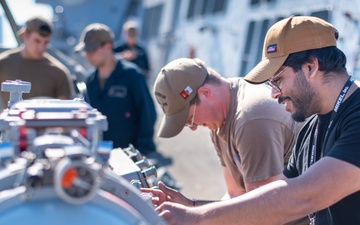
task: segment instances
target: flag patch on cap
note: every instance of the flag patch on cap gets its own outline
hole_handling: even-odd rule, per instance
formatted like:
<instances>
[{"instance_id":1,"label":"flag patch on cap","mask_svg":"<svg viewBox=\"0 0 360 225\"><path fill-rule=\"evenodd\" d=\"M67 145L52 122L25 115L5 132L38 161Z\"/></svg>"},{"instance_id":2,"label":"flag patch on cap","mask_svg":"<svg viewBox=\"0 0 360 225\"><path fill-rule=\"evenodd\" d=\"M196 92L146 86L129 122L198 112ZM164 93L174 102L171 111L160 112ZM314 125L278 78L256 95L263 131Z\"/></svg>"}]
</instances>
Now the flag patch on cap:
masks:
<instances>
[{"instance_id":1,"label":"flag patch on cap","mask_svg":"<svg viewBox=\"0 0 360 225\"><path fill-rule=\"evenodd\" d=\"M187 99L189 96L193 91L190 86L188 86L179 94L185 99Z\"/></svg>"},{"instance_id":2,"label":"flag patch on cap","mask_svg":"<svg viewBox=\"0 0 360 225\"><path fill-rule=\"evenodd\" d=\"M277 45L275 44L271 45L270 44L267 48L267 53L270 53L277 52Z\"/></svg>"}]
</instances>

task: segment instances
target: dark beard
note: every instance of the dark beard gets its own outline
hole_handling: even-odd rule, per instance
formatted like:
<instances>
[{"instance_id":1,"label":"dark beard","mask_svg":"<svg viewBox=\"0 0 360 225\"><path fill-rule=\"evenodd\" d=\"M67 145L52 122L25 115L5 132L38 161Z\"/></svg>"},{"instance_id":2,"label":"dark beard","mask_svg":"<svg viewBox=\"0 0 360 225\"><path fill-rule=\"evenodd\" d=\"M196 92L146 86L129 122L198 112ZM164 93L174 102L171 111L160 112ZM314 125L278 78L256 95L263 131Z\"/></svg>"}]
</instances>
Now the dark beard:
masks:
<instances>
[{"instance_id":1,"label":"dark beard","mask_svg":"<svg viewBox=\"0 0 360 225\"><path fill-rule=\"evenodd\" d=\"M303 112L299 110L300 111L295 111L295 112L291 114L292 119L297 122L304 122L306 118L306 117Z\"/></svg>"},{"instance_id":2,"label":"dark beard","mask_svg":"<svg viewBox=\"0 0 360 225\"><path fill-rule=\"evenodd\" d=\"M307 117L311 116L311 111L313 99L315 93L313 89L306 80L304 74L301 70L296 73L296 75L294 81L294 87L296 87L296 90L291 93L292 97L291 98L287 96L285 97L280 97L278 100L279 104L280 103L286 100L291 100L293 104L295 110L296 111L291 114L293 120L297 121L298 122L303 122L305 121Z\"/></svg>"}]
</instances>

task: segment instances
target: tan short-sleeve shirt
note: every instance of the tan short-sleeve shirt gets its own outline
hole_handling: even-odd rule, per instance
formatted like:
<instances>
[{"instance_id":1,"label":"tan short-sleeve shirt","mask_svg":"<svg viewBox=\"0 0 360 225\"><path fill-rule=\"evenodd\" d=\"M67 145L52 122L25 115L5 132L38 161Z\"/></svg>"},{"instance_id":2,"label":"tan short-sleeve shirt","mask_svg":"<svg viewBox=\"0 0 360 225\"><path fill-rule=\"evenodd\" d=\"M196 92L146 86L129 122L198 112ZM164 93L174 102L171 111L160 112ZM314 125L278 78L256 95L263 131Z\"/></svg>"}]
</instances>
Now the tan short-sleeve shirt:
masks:
<instances>
[{"instance_id":1,"label":"tan short-sleeve shirt","mask_svg":"<svg viewBox=\"0 0 360 225\"><path fill-rule=\"evenodd\" d=\"M271 98L270 89L264 85L253 85L246 82L240 78L231 78L231 101L228 113L224 124L217 130L210 133L222 165L229 169L237 184L241 188L245 189L244 182L257 182L281 174L290 157L297 133L302 125L292 120L290 113L285 110L284 105L280 105L277 101Z\"/></svg>"}]
</instances>

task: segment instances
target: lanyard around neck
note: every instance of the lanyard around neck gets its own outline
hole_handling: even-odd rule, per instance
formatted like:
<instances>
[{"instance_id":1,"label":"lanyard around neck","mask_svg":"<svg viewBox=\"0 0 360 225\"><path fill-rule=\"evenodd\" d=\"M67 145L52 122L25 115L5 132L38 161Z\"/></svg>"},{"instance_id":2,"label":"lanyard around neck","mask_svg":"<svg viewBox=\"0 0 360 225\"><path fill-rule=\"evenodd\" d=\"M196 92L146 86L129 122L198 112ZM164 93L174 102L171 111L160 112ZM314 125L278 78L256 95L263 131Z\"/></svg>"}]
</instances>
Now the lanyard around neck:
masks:
<instances>
[{"instance_id":1,"label":"lanyard around neck","mask_svg":"<svg viewBox=\"0 0 360 225\"><path fill-rule=\"evenodd\" d=\"M335 103L333 110L331 114L330 121L327 127L326 132L324 137L324 141L326 140L328 133L330 129L337 114L341 104L342 104L343 100L354 81L354 80L351 75L349 77L343 88L338 97L336 102ZM311 151L310 158L309 167L315 163L316 157L316 148L318 132L319 122L317 122L316 129L313 138Z\"/></svg>"}]
</instances>

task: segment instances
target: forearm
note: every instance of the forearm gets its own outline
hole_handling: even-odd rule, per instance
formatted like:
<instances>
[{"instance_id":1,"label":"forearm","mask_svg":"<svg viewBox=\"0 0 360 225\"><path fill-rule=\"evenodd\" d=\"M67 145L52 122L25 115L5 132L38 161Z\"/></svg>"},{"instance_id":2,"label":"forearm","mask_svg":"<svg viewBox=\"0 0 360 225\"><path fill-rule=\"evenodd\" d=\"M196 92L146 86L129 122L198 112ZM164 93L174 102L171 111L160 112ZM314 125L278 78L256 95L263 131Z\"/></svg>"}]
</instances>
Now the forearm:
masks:
<instances>
[{"instance_id":1,"label":"forearm","mask_svg":"<svg viewBox=\"0 0 360 225\"><path fill-rule=\"evenodd\" d=\"M296 204L293 196L291 196L292 191L290 189L288 182L284 181L278 181L260 188L255 192L251 192L230 200L208 204L194 209L200 214L199 220L200 224L244 224L248 225L257 224L267 225L276 224L284 224L307 214L302 211L301 207L292 207ZM285 202L278 199L287 199Z\"/></svg>"},{"instance_id":2,"label":"forearm","mask_svg":"<svg viewBox=\"0 0 360 225\"><path fill-rule=\"evenodd\" d=\"M360 190L360 180L358 179L360 172L358 167L342 161L328 157L324 157L311 167L303 174L296 178L278 181L273 182L236 198L199 207L193 209L199 214L199 224L235 224L248 225L263 224L261 225L284 224L297 219L330 206L347 196L359 190Z\"/></svg>"},{"instance_id":3,"label":"forearm","mask_svg":"<svg viewBox=\"0 0 360 225\"><path fill-rule=\"evenodd\" d=\"M209 225L213 224L268 225L284 224L325 208L331 206L340 200L360 190L360 171L358 167L346 162L329 157L324 157L312 166L304 173L298 177L290 179L276 181L258 188L243 195L226 201L222 201L192 208L171 204L164 204L157 208L162 216L171 224L182 224L180 222L186 221L186 224L204 224Z\"/></svg>"},{"instance_id":4,"label":"forearm","mask_svg":"<svg viewBox=\"0 0 360 225\"><path fill-rule=\"evenodd\" d=\"M177 204L165 203L158 207L157 210L162 217L167 220L169 224L174 225L185 223L191 225L215 225L220 224L235 225L273 225L284 224L287 222L292 221L307 214L303 210L305 204L296 204L301 197L297 197L291 189L295 186L290 184L286 181L277 181L259 188L253 191L232 199L225 201L216 202L197 207L187 207Z\"/></svg>"}]
</instances>

